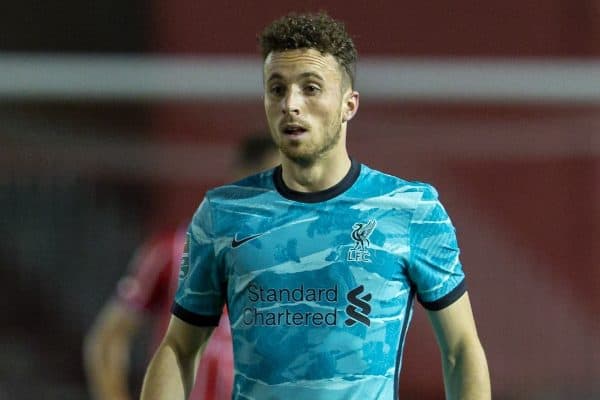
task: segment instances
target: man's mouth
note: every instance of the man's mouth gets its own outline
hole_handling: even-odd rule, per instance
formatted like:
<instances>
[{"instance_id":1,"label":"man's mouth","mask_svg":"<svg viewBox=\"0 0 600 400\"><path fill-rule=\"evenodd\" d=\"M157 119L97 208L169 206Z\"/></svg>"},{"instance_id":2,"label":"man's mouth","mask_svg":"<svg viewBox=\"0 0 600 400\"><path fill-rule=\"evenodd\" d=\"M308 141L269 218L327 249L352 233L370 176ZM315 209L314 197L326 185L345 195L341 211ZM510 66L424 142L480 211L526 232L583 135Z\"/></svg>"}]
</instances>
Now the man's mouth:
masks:
<instances>
[{"instance_id":1,"label":"man's mouth","mask_svg":"<svg viewBox=\"0 0 600 400\"><path fill-rule=\"evenodd\" d=\"M296 136L306 132L308 130L303 127L299 125L291 124L289 125L285 125L282 130L284 134L292 136Z\"/></svg>"}]
</instances>

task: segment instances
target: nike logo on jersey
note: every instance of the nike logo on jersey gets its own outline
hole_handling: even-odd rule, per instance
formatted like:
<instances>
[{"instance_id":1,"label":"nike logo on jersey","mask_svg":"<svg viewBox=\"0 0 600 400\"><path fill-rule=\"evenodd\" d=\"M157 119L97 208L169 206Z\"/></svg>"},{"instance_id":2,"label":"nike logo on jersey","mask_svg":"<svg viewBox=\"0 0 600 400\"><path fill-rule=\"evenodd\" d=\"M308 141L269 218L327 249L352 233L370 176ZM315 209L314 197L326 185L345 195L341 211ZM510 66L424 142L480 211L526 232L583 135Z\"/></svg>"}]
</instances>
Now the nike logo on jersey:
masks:
<instances>
[{"instance_id":1,"label":"nike logo on jersey","mask_svg":"<svg viewBox=\"0 0 600 400\"><path fill-rule=\"evenodd\" d=\"M237 233L232 240L231 247L234 248L238 247L245 243L258 237L262 235L263 235L263 233L259 233L259 234L252 235L239 240L237 238Z\"/></svg>"}]
</instances>

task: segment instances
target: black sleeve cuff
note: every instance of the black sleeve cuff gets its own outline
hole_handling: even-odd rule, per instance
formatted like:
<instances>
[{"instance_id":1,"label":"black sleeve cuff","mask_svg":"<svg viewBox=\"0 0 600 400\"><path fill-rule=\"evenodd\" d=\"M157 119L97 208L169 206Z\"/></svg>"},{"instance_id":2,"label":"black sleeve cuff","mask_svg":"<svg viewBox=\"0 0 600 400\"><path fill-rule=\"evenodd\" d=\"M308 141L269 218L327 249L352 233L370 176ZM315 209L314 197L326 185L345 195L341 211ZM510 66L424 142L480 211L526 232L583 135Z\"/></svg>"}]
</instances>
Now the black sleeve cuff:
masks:
<instances>
[{"instance_id":1,"label":"black sleeve cuff","mask_svg":"<svg viewBox=\"0 0 600 400\"><path fill-rule=\"evenodd\" d=\"M213 327L218 325L221 315L202 315L191 312L187 310L178 304L174 303L171 309L172 314L184 321L190 324L201 327Z\"/></svg>"},{"instance_id":2,"label":"black sleeve cuff","mask_svg":"<svg viewBox=\"0 0 600 400\"><path fill-rule=\"evenodd\" d=\"M430 302L426 302L422 300L419 296L417 296L419 301L423 307L431 311L438 311L443 309L454 303L456 301L467 291L467 286L464 278L453 290L441 298L437 300Z\"/></svg>"}]
</instances>

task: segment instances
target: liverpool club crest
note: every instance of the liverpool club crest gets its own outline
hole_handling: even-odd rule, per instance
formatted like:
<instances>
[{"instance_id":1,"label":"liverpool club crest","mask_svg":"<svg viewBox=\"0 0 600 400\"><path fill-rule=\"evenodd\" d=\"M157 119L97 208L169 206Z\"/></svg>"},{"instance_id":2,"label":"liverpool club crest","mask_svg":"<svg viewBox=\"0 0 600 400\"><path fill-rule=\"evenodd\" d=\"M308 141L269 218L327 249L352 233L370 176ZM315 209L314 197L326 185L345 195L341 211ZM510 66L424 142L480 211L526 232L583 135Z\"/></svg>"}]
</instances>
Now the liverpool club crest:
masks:
<instances>
[{"instance_id":1,"label":"liverpool club crest","mask_svg":"<svg viewBox=\"0 0 600 400\"><path fill-rule=\"evenodd\" d=\"M365 223L359 222L355 223L352 227L353 230L351 236L354 241L354 245L348 252L347 259L348 261L363 262L371 262L369 249L370 245L369 238L376 226L376 220L370 220Z\"/></svg>"}]
</instances>

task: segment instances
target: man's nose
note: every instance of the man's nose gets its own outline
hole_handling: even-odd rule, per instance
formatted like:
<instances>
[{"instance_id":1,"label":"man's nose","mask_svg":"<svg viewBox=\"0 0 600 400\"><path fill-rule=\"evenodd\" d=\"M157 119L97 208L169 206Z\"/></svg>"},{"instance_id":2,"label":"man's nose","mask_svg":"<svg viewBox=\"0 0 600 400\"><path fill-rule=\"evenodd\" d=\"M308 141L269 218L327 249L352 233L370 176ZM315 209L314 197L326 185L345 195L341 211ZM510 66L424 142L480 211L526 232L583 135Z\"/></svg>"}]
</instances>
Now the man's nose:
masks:
<instances>
[{"instance_id":1,"label":"man's nose","mask_svg":"<svg viewBox=\"0 0 600 400\"><path fill-rule=\"evenodd\" d=\"M300 108L302 100L301 94L298 90L294 88L290 88L286 95L283 99L282 104L282 112L285 114L293 114L298 115L300 112Z\"/></svg>"}]
</instances>

